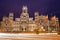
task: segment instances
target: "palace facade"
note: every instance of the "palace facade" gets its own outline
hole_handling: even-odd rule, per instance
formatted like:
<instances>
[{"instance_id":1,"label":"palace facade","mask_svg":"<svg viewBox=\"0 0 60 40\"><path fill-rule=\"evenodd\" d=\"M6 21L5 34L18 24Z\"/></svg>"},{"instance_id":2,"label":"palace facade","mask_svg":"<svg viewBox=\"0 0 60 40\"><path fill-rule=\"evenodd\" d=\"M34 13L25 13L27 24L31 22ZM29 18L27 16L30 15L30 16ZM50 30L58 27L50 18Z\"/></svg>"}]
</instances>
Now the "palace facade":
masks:
<instances>
[{"instance_id":1,"label":"palace facade","mask_svg":"<svg viewBox=\"0 0 60 40\"><path fill-rule=\"evenodd\" d=\"M52 16L49 21L48 16L49 15L39 15L39 13L37 12L34 13L35 18L33 20L33 17L29 17L28 10L27 6L23 6L21 16L20 14L20 18L15 18L15 22L13 19L14 19L14 14L13 13L9 13L9 17L4 16L2 22L1 20L2 28L5 32L9 31L13 31L26 32L30 31L28 32L33 31L34 31L34 29L38 27L39 29L39 31L56 31L59 26L59 23L57 22L59 22L57 17L56 16Z\"/></svg>"}]
</instances>

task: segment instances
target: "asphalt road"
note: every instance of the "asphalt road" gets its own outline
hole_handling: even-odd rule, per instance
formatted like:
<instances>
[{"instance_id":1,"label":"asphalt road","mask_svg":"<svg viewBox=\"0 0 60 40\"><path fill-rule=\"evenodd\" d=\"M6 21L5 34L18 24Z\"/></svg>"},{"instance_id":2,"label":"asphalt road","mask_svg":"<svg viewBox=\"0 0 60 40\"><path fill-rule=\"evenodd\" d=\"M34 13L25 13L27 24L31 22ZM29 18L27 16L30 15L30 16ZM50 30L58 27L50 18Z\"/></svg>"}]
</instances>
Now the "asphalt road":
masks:
<instances>
[{"instance_id":1,"label":"asphalt road","mask_svg":"<svg viewBox=\"0 0 60 40\"><path fill-rule=\"evenodd\" d=\"M8 34L4 33L0 33L0 40L60 40L60 35L55 34L51 34L47 33L47 34L42 33L38 35L36 34L10 34L6 33Z\"/></svg>"}]
</instances>

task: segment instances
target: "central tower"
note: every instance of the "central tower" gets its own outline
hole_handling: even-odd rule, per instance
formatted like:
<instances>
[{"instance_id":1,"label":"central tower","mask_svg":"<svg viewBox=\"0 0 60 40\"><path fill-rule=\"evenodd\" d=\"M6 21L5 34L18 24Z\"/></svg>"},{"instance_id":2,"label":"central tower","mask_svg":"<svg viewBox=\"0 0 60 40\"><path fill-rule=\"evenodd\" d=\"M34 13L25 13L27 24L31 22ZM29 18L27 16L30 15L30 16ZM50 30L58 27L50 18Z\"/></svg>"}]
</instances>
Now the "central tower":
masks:
<instances>
[{"instance_id":1,"label":"central tower","mask_svg":"<svg viewBox=\"0 0 60 40\"><path fill-rule=\"evenodd\" d=\"M23 6L22 11L22 13L20 17L23 18L21 17L25 18L29 18L28 10L27 6Z\"/></svg>"},{"instance_id":2,"label":"central tower","mask_svg":"<svg viewBox=\"0 0 60 40\"><path fill-rule=\"evenodd\" d=\"M28 11L28 10L27 6L23 6L22 11L23 13L27 13Z\"/></svg>"},{"instance_id":3,"label":"central tower","mask_svg":"<svg viewBox=\"0 0 60 40\"><path fill-rule=\"evenodd\" d=\"M21 31L28 31L28 30L29 18L28 10L27 6L23 6L22 11L20 18L20 25L21 23L20 28L21 26Z\"/></svg>"}]
</instances>

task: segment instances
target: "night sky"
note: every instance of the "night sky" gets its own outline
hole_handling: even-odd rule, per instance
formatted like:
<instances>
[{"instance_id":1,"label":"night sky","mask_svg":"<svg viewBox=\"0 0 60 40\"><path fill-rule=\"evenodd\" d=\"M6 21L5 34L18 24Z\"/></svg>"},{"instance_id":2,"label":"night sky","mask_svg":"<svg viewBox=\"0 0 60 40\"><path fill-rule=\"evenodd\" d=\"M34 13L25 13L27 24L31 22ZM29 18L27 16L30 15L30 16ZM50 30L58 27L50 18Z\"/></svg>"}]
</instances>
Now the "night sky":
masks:
<instances>
[{"instance_id":1,"label":"night sky","mask_svg":"<svg viewBox=\"0 0 60 40\"><path fill-rule=\"evenodd\" d=\"M20 17L21 11L23 6L27 6L28 8L28 12L30 16L30 17L34 17L34 12L38 11L40 16L41 14L46 15L47 15L48 13L49 17L55 15L59 18L60 21L60 0L0 0L0 21L1 21L3 16L7 16L8 18L8 14L11 12L15 13L14 14L14 18L19 17Z\"/></svg>"}]
</instances>

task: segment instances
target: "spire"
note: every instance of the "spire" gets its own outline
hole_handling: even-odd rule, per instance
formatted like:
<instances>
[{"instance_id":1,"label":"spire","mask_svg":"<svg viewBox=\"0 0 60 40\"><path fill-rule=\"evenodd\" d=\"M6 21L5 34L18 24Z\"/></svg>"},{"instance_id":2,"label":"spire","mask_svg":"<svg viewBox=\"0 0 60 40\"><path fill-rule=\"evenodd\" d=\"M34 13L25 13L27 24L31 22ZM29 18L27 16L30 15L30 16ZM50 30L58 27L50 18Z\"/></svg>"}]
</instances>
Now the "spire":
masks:
<instances>
[{"instance_id":1,"label":"spire","mask_svg":"<svg viewBox=\"0 0 60 40\"><path fill-rule=\"evenodd\" d=\"M23 6L22 11L23 13L27 13L28 8L26 7L28 6Z\"/></svg>"},{"instance_id":2,"label":"spire","mask_svg":"<svg viewBox=\"0 0 60 40\"><path fill-rule=\"evenodd\" d=\"M23 6L22 11L22 13L20 17L22 18L23 17L28 17L29 18L28 10L27 6Z\"/></svg>"},{"instance_id":3,"label":"spire","mask_svg":"<svg viewBox=\"0 0 60 40\"><path fill-rule=\"evenodd\" d=\"M9 19L12 20L13 20L14 15L12 14L14 13L9 13Z\"/></svg>"},{"instance_id":4,"label":"spire","mask_svg":"<svg viewBox=\"0 0 60 40\"><path fill-rule=\"evenodd\" d=\"M35 16L39 16L39 13L37 12L35 12Z\"/></svg>"}]
</instances>

